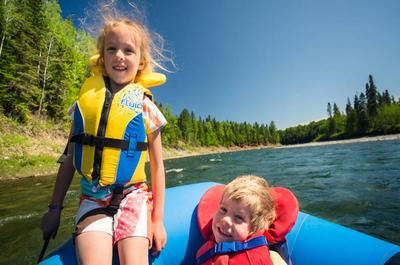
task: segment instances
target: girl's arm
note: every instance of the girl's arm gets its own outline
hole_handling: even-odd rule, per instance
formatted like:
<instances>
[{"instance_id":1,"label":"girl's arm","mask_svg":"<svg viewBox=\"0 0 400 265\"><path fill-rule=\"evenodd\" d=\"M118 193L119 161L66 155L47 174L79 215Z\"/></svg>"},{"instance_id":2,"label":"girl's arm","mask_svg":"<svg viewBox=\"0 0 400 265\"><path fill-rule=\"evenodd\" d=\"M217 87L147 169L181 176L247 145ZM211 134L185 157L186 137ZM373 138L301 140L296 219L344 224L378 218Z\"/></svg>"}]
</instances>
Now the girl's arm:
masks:
<instances>
[{"instance_id":1,"label":"girl's arm","mask_svg":"<svg viewBox=\"0 0 400 265\"><path fill-rule=\"evenodd\" d=\"M67 191L71 183L75 170L73 164L72 147L73 146L69 145L67 155L64 160L60 165L57 175L52 197L49 207L48 212L43 216L42 220L41 227L43 234L43 239L47 239L52 236L54 238L56 235L59 226L60 220L61 211L63 206L63 202Z\"/></svg>"},{"instance_id":2,"label":"girl's arm","mask_svg":"<svg viewBox=\"0 0 400 265\"><path fill-rule=\"evenodd\" d=\"M153 254L161 251L164 247L166 243L167 237L165 229L163 222L164 200L165 190L165 177L163 160L162 153L161 135L160 130L156 130L156 131L149 135L149 152L150 162L151 180L153 196L153 202L152 221L153 239L154 243L153 250Z\"/></svg>"},{"instance_id":3,"label":"girl's arm","mask_svg":"<svg viewBox=\"0 0 400 265\"><path fill-rule=\"evenodd\" d=\"M73 155L70 153L68 153L65 159L61 165L60 165L56 179L55 186L53 192L52 199L50 205L51 205L55 207L62 207L65 196L68 189L71 183L73 176L75 172L75 169L73 165Z\"/></svg>"}]
</instances>

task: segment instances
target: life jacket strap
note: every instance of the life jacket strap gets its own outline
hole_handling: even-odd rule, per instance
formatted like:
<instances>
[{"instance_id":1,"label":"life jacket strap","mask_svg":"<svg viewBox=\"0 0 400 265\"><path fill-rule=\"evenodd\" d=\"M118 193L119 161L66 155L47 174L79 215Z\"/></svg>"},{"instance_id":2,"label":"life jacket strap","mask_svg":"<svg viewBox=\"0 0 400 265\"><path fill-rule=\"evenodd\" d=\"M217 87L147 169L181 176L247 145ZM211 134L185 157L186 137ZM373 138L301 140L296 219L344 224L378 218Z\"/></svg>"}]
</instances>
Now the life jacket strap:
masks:
<instances>
[{"instance_id":1,"label":"life jacket strap","mask_svg":"<svg viewBox=\"0 0 400 265\"><path fill-rule=\"evenodd\" d=\"M116 214L119 208L121 202L124 196L123 193L123 186L117 186L119 187L115 187L111 200L109 204L106 208L106 209L109 213L113 215Z\"/></svg>"},{"instance_id":2,"label":"life jacket strap","mask_svg":"<svg viewBox=\"0 0 400 265\"><path fill-rule=\"evenodd\" d=\"M118 186L114 188L111 199L109 203L106 207L100 208L96 208L87 212L78 220L77 224L78 224L88 217L99 214L104 214L108 216L112 216L116 214L119 208L119 206L124 196L123 192L124 188L123 186Z\"/></svg>"},{"instance_id":3,"label":"life jacket strap","mask_svg":"<svg viewBox=\"0 0 400 265\"><path fill-rule=\"evenodd\" d=\"M107 124L109 114L114 95L112 94L111 89L111 85L110 80L109 78L104 76L104 80L106 88L105 91L105 98L101 114L97 133L97 137L104 137L105 135ZM102 160L103 146L96 145L95 147L94 156L94 161L92 175L92 179L97 181L100 177L100 169Z\"/></svg>"},{"instance_id":4,"label":"life jacket strap","mask_svg":"<svg viewBox=\"0 0 400 265\"><path fill-rule=\"evenodd\" d=\"M261 235L261 236L256 237L245 242L240 242L236 241L232 242L220 242L216 244L215 244L214 248L212 248L208 250L203 254L197 258L196 259L196 264L201 264L208 260L209 259L217 255L221 255L239 252L263 246L268 246L269 245L265 236Z\"/></svg>"},{"instance_id":5,"label":"life jacket strap","mask_svg":"<svg viewBox=\"0 0 400 265\"><path fill-rule=\"evenodd\" d=\"M68 141L66 145L62 154L57 161L57 163L58 163L62 164L65 160L67 157L68 153L68 149L70 141Z\"/></svg>"},{"instance_id":6,"label":"life jacket strap","mask_svg":"<svg viewBox=\"0 0 400 265\"><path fill-rule=\"evenodd\" d=\"M104 147L108 147L117 148L123 150L128 150L130 145L130 143L128 140L124 140L104 137L91 135L87 134L78 134L71 137L70 142L75 142L79 143L83 145L95 146ZM148 143L144 142L136 142L136 146L135 151L143 151L147 150L148 146Z\"/></svg>"}]
</instances>

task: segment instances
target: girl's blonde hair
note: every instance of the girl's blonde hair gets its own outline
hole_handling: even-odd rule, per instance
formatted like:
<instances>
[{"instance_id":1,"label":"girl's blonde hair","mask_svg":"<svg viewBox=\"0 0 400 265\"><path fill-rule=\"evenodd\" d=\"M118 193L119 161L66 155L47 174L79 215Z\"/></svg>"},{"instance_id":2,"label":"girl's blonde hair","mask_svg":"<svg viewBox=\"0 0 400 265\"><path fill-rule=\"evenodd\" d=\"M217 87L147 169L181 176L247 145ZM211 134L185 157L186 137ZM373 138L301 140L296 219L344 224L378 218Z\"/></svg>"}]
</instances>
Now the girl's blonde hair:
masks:
<instances>
[{"instance_id":1,"label":"girl's blonde hair","mask_svg":"<svg viewBox=\"0 0 400 265\"><path fill-rule=\"evenodd\" d=\"M153 38L147 28L140 23L126 18L119 19L115 19L109 20L105 22L103 27L99 34L97 41L97 48L98 58L95 63L95 67L98 67L105 74L104 57L105 40L108 33L114 28L121 25L124 25L132 28L132 33L135 34L136 39L140 45L140 49L141 55L140 63L143 64L143 68L140 70L138 70L137 76L141 75L140 74L153 72L155 68L159 68L163 70L168 71L161 63L162 59L167 59L163 54L163 48L155 45ZM159 35L158 38L162 38Z\"/></svg>"},{"instance_id":2,"label":"girl's blonde hair","mask_svg":"<svg viewBox=\"0 0 400 265\"><path fill-rule=\"evenodd\" d=\"M267 229L271 223L275 220L276 216L274 200L272 196L270 187L267 181L261 177L250 175L245 176L239 176L225 186L223 196L227 196L226 198L239 201L249 207L251 219L250 223L251 228L250 235L258 231Z\"/></svg>"}]
</instances>

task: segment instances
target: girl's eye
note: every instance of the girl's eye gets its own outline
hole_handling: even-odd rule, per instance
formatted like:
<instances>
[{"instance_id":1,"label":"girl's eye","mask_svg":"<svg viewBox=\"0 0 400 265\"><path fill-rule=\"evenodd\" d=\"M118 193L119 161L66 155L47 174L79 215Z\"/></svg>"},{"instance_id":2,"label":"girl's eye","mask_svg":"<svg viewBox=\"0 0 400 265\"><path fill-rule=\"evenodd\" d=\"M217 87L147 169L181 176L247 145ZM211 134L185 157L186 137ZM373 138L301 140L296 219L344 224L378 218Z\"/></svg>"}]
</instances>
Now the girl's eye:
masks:
<instances>
[{"instance_id":1,"label":"girl's eye","mask_svg":"<svg viewBox=\"0 0 400 265\"><path fill-rule=\"evenodd\" d=\"M244 218L243 217L239 215L236 215L234 216L237 221L240 222L244 222Z\"/></svg>"},{"instance_id":2,"label":"girl's eye","mask_svg":"<svg viewBox=\"0 0 400 265\"><path fill-rule=\"evenodd\" d=\"M221 214L222 213L226 213L227 211L227 209L225 207L221 206L219 210Z\"/></svg>"},{"instance_id":3,"label":"girl's eye","mask_svg":"<svg viewBox=\"0 0 400 265\"><path fill-rule=\"evenodd\" d=\"M106 51L112 52L110 51L115 51L115 48L113 47L108 47L107 46Z\"/></svg>"},{"instance_id":4,"label":"girl's eye","mask_svg":"<svg viewBox=\"0 0 400 265\"><path fill-rule=\"evenodd\" d=\"M128 54L132 54L136 52L132 49L127 49L124 51Z\"/></svg>"}]
</instances>

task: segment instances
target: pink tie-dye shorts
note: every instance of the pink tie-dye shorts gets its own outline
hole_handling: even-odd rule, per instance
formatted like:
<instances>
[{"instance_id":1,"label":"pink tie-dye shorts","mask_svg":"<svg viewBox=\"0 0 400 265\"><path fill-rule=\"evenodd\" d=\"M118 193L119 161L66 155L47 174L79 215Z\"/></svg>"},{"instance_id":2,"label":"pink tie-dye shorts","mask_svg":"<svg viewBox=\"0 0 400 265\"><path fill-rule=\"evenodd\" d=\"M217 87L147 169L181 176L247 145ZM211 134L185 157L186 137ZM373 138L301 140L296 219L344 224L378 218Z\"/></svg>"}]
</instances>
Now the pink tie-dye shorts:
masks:
<instances>
[{"instance_id":1,"label":"pink tie-dye shorts","mask_svg":"<svg viewBox=\"0 0 400 265\"><path fill-rule=\"evenodd\" d=\"M150 243L151 234L149 222L151 213L151 206L149 203L149 196L148 192L141 189L136 189L125 196L121 203L117 213L113 216L109 216L104 213L97 213L93 215L90 215L82 220L80 218L90 211L101 208L100 204L94 200L88 199L83 199L78 210L76 218L76 228L75 235L91 231L104 232L113 236L115 243L122 239L129 237L144 237L148 238Z\"/></svg>"}]
</instances>

